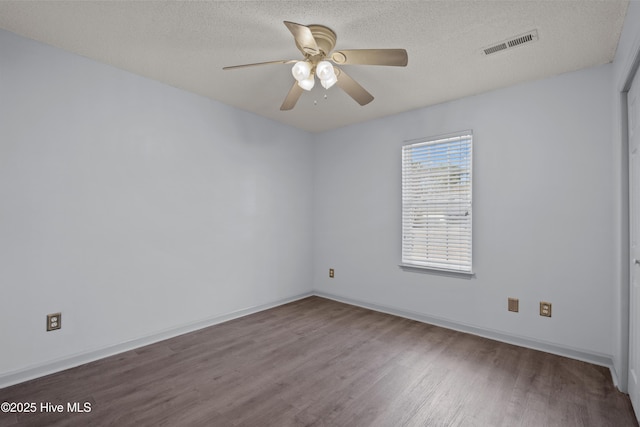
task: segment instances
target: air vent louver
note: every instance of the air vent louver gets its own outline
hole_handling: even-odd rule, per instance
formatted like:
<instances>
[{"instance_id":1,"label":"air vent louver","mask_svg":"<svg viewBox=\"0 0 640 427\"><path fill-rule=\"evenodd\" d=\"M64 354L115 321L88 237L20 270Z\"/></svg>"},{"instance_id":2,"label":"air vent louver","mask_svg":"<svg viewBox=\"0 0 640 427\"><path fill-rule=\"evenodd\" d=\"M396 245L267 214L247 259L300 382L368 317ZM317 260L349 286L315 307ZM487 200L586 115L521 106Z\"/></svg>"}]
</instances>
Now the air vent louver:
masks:
<instances>
[{"instance_id":1,"label":"air vent louver","mask_svg":"<svg viewBox=\"0 0 640 427\"><path fill-rule=\"evenodd\" d=\"M484 53L487 55L494 53L495 53L502 50L507 49L507 45L504 43L500 43L500 44L484 49Z\"/></svg>"},{"instance_id":2,"label":"air vent louver","mask_svg":"<svg viewBox=\"0 0 640 427\"><path fill-rule=\"evenodd\" d=\"M523 34L516 36L504 41L496 43L488 47L482 49L482 53L485 55L490 55L502 51L521 46L538 40L538 35L537 30L533 30Z\"/></svg>"},{"instance_id":3,"label":"air vent louver","mask_svg":"<svg viewBox=\"0 0 640 427\"><path fill-rule=\"evenodd\" d=\"M508 44L509 47L513 47L529 42L533 40L533 36L531 34L527 34L527 35L519 37L515 39L509 41Z\"/></svg>"}]
</instances>

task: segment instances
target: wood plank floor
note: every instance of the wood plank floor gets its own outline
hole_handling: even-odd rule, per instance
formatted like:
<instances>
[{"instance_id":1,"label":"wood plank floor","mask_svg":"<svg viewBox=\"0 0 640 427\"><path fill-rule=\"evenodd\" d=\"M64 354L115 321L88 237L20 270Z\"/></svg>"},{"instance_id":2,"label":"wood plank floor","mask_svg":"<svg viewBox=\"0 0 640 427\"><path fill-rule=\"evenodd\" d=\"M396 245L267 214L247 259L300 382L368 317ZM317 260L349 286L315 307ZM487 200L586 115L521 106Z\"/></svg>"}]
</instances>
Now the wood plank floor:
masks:
<instances>
[{"instance_id":1,"label":"wood plank floor","mask_svg":"<svg viewBox=\"0 0 640 427\"><path fill-rule=\"evenodd\" d=\"M628 397L614 388L607 368L461 333L317 297L312 297L1 390L0 401L64 404L65 413L42 413L28 414L0 413L0 426L109 426L484 426L637 426ZM89 413L67 413L67 402L90 403Z\"/></svg>"}]
</instances>

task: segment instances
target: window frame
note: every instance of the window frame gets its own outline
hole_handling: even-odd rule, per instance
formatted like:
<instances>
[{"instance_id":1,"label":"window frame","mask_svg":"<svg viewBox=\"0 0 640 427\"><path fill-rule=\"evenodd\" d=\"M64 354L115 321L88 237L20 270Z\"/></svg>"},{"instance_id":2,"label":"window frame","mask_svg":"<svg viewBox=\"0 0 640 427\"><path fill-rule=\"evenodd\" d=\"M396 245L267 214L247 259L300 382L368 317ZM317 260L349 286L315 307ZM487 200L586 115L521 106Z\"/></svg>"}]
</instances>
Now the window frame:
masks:
<instances>
[{"instance_id":1,"label":"window frame","mask_svg":"<svg viewBox=\"0 0 640 427\"><path fill-rule=\"evenodd\" d=\"M474 276L473 267L473 144L473 130L463 131L404 141L401 148L401 257L400 267L416 271L433 272L451 275L460 275L464 277ZM457 267L449 257L439 262L433 257L429 257L426 253L423 259L417 261L408 259L409 253L405 253L405 241L408 237L412 237L411 233L407 233L406 213L405 196L411 190L407 189L406 150L409 149L456 142L461 151L464 140L468 140L468 159L464 164L466 168L463 173L468 176L469 184L468 192L463 195L468 198L468 205L463 202L468 218L463 227L469 230L463 236L468 242L468 253L459 259L460 263ZM451 224L449 219L445 233L447 239L451 231ZM416 252L412 254L415 258ZM416 224L412 220L411 224Z\"/></svg>"}]
</instances>

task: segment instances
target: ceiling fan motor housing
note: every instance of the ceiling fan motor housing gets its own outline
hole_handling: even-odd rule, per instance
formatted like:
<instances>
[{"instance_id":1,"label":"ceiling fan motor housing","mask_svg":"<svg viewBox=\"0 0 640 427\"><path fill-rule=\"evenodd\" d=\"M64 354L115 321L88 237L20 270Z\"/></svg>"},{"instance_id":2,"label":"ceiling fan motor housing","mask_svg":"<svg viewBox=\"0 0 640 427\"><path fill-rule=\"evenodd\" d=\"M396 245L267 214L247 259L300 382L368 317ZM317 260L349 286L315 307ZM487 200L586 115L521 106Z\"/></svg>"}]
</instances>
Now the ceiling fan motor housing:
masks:
<instances>
[{"instance_id":1,"label":"ceiling fan motor housing","mask_svg":"<svg viewBox=\"0 0 640 427\"><path fill-rule=\"evenodd\" d=\"M334 31L327 27L322 25L309 25L308 27L312 34L321 53L311 52L296 43L299 49L304 50L310 57L315 56L319 56L319 61L331 52L335 46L337 37Z\"/></svg>"}]
</instances>

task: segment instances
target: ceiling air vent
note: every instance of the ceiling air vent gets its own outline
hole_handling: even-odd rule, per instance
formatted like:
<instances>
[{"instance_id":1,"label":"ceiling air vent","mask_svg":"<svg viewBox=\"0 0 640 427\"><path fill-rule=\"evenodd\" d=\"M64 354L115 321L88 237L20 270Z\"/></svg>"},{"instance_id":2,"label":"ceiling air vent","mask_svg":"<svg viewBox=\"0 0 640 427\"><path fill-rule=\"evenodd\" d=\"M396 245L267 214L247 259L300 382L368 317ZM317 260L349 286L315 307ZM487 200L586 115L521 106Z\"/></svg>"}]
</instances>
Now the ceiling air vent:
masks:
<instances>
[{"instance_id":1,"label":"ceiling air vent","mask_svg":"<svg viewBox=\"0 0 640 427\"><path fill-rule=\"evenodd\" d=\"M497 43L482 49L482 53L485 55L489 55L494 54L501 51L507 50L527 44L538 40L538 35L537 30L533 30L528 32Z\"/></svg>"}]
</instances>

